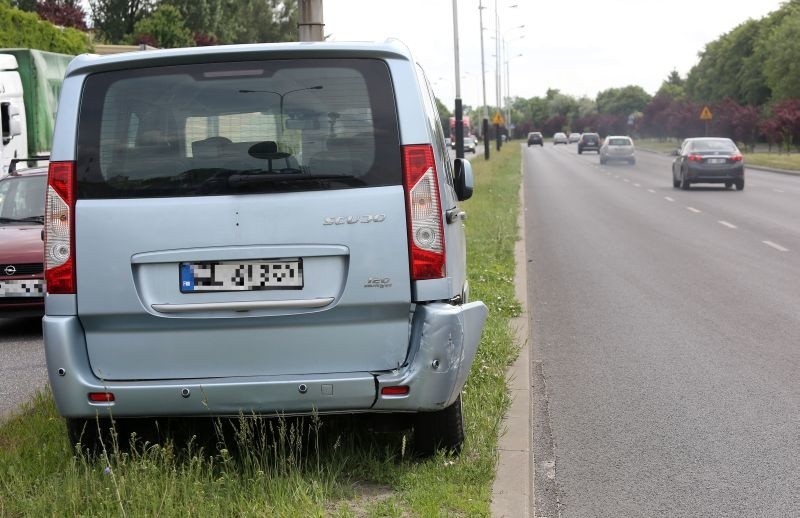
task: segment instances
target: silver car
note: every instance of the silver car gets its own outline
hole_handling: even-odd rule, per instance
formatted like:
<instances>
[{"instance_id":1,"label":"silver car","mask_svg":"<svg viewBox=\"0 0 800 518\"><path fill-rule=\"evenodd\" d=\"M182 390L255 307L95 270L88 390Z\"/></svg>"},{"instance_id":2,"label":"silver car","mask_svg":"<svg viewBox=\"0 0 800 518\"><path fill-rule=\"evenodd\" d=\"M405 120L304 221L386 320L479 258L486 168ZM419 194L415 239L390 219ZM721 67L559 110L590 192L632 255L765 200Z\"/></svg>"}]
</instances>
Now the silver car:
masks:
<instances>
[{"instance_id":1,"label":"silver car","mask_svg":"<svg viewBox=\"0 0 800 518\"><path fill-rule=\"evenodd\" d=\"M610 161L624 161L632 165L635 164L635 147L631 138L627 136L607 136L604 140L599 152L600 159L600 163L604 164Z\"/></svg>"},{"instance_id":2,"label":"silver car","mask_svg":"<svg viewBox=\"0 0 800 518\"><path fill-rule=\"evenodd\" d=\"M203 47L75 58L65 75L50 164L45 237L47 291L44 337L48 374L59 412L65 417L70 440L91 446L106 428L113 419L167 416L217 416L372 412L407 413L417 451L428 454L441 447L458 452L464 439L460 395L476 353L488 308L481 302L468 300L463 201L471 196L473 181L469 161L449 158L432 90L407 48L395 42L383 44L306 43Z\"/></svg>"}]
</instances>

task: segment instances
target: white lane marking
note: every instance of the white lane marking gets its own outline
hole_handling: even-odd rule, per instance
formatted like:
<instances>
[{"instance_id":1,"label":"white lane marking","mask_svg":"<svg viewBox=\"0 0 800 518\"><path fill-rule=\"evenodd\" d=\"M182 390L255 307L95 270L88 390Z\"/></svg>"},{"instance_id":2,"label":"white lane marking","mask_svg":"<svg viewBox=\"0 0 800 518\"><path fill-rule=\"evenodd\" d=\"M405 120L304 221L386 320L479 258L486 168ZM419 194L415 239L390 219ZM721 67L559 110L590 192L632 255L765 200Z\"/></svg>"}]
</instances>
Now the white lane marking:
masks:
<instances>
[{"instance_id":1,"label":"white lane marking","mask_svg":"<svg viewBox=\"0 0 800 518\"><path fill-rule=\"evenodd\" d=\"M614 177L615 179L619 179L621 177L619 175L615 175Z\"/></svg>"},{"instance_id":2,"label":"white lane marking","mask_svg":"<svg viewBox=\"0 0 800 518\"><path fill-rule=\"evenodd\" d=\"M689 206L685 207L690 211L694 213L701 213L702 211L698 209Z\"/></svg>"},{"instance_id":3,"label":"white lane marking","mask_svg":"<svg viewBox=\"0 0 800 518\"><path fill-rule=\"evenodd\" d=\"M630 181L630 180L626 178L625 177L624 182L629 183Z\"/></svg>"},{"instance_id":4,"label":"white lane marking","mask_svg":"<svg viewBox=\"0 0 800 518\"><path fill-rule=\"evenodd\" d=\"M780 245L770 241L765 240L761 242L779 251L783 252L787 252L789 250Z\"/></svg>"},{"instance_id":5,"label":"white lane marking","mask_svg":"<svg viewBox=\"0 0 800 518\"><path fill-rule=\"evenodd\" d=\"M665 196L664 199L670 202L674 202L675 200L672 198L668 196Z\"/></svg>"},{"instance_id":6,"label":"white lane marking","mask_svg":"<svg viewBox=\"0 0 800 518\"><path fill-rule=\"evenodd\" d=\"M773 189L774 192L780 193L784 193L786 192L780 189Z\"/></svg>"},{"instance_id":7,"label":"white lane marking","mask_svg":"<svg viewBox=\"0 0 800 518\"><path fill-rule=\"evenodd\" d=\"M634 186L638 188L639 188L642 186L638 183L634 183Z\"/></svg>"},{"instance_id":8,"label":"white lane marking","mask_svg":"<svg viewBox=\"0 0 800 518\"><path fill-rule=\"evenodd\" d=\"M648 187L647 191L651 193L655 193L656 191L652 189L649 189Z\"/></svg>"},{"instance_id":9,"label":"white lane marking","mask_svg":"<svg viewBox=\"0 0 800 518\"><path fill-rule=\"evenodd\" d=\"M739 228L737 226L733 224L723 220L719 220L718 223L722 225L732 229L735 229Z\"/></svg>"}]
</instances>

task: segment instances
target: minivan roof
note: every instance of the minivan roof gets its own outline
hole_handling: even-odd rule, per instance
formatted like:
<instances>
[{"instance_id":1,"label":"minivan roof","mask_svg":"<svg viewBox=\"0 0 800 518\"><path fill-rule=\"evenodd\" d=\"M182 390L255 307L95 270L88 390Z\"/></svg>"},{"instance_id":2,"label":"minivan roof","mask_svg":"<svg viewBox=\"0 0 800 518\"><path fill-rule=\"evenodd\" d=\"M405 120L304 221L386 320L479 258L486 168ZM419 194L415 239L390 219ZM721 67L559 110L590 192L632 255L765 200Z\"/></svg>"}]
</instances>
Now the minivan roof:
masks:
<instances>
[{"instance_id":1,"label":"minivan roof","mask_svg":"<svg viewBox=\"0 0 800 518\"><path fill-rule=\"evenodd\" d=\"M413 61L410 51L406 45L397 39L388 39L384 42L305 42L245 44L149 50L108 55L84 54L78 56L70 63L65 76L101 71L135 68L140 66L167 65L177 63L208 62L210 57L217 58L222 61L246 61L264 59L308 57L323 58L357 58L361 57L396 58Z\"/></svg>"}]
</instances>

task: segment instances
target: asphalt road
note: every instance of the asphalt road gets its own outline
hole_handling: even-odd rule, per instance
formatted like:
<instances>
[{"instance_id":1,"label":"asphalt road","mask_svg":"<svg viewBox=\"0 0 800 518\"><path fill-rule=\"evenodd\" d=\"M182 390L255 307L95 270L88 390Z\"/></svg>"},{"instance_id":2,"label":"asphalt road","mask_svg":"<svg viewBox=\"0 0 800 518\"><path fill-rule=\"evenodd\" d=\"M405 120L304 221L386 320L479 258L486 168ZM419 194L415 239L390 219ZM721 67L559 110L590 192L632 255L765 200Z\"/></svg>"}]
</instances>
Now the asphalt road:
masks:
<instances>
[{"instance_id":1,"label":"asphalt road","mask_svg":"<svg viewBox=\"0 0 800 518\"><path fill-rule=\"evenodd\" d=\"M743 192L699 184L687 192L671 187L671 157L639 152L636 166L609 164L601 167L596 153L578 155L575 146L547 146L524 149L525 210L528 299L531 318L535 514L543 517L638 516L800 516L800 177L748 170Z\"/></svg>"},{"instance_id":2,"label":"asphalt road","mask_svg":"<svg viewBox=\"0 0 800 518\"><path fill-rule=\"evenodd\" d=\"M41 318L14 319L0 318L0 421L1 421L46 385L47 378L42 339Z\"/></svg>"}]
</instances>

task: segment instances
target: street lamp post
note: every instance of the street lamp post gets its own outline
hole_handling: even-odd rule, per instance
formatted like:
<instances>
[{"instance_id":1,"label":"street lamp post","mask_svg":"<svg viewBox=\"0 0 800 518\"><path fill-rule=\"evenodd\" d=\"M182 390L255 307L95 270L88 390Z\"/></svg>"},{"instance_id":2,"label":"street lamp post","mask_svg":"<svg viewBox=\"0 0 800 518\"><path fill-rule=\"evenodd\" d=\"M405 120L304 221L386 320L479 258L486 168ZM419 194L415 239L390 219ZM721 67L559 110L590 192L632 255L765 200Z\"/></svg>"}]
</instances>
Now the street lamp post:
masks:
<instances>
[{"instance_id":1,"label":"street lamp post","mask_svg":"<svg viewBox=\"0 0 800 518\"><path fill-rule=\"evenodd\" d=\"M481 66L482 88L484 115L482 123L482 133L483 139L485 160L490 159L490 147L488 141L489 130L488 113L488 108L486 96L486 76L484 56L484 39L483 32L484 30L482 18L482 12L484 8L481 0L479 0L479 11L480 33L481 55Z\"/></svg>"},{"instance_id":2,"label":"street lamp post","mask_svg":"<svg viewBox=\"0 0 800 518\"><path fill-rule=\"evenodd\" d=\"M499 26L498 0L495 0L495 30L496 60L496 105L498 110L500 110L502 105L501 102L501 61L500 54L501 48L499 34L500 31ZM500 152L502 144L500 132L500 124L496 121L494 125L495 126L496 148Z\"/></svg>"},{"instance_id":3,"label":"street lamp post","mask_svg":"<svg viewBox=\"0 0 800 518\"><path fill-rule=\"evenodd\" d=\"M456 0L452 0L453 14L454 40L455 82L455 124L456 158L464 158L464 142L463 119L463 109L460 88L460 75L459 54L458 31L458 20Z\"/></svg>"},{"instance_id":4,"label":"street lamp post","mask_svg":"<svg viewBox=\"0 0 800 518\"><path fill-rule=\"evenodd\" d=\"M256 90L240 89L238 93L271 93L279 96L279 108L280 118L278 128L278 140L280 141L283 134L284 125L284 121L283 117L284 113L284 98L289 94L302 91L311 90L319 90L323 89L323 85L316 85L316 86L294 89L281 93L281 92L266 90Z\"/></svg>"}]
</instances>

